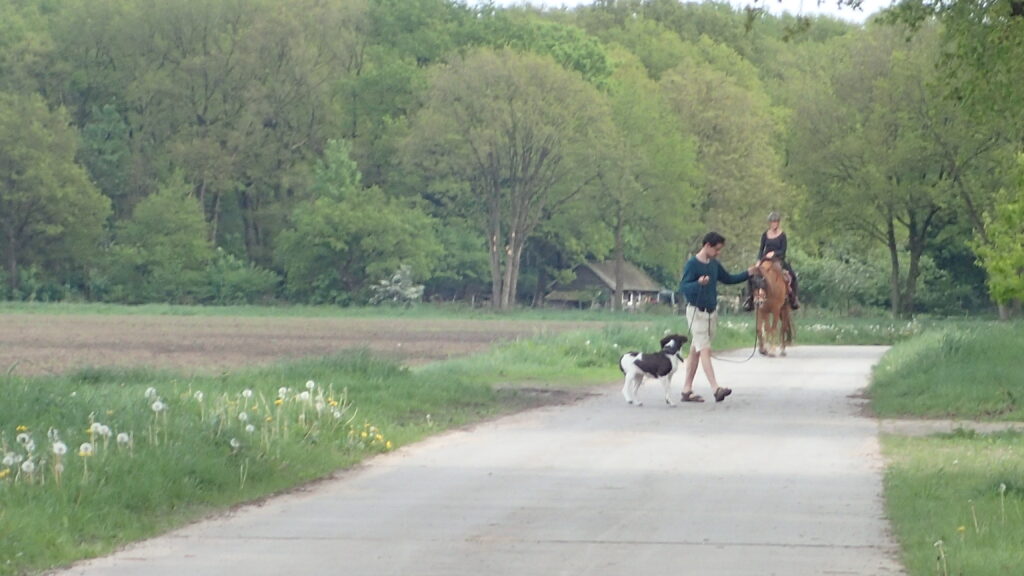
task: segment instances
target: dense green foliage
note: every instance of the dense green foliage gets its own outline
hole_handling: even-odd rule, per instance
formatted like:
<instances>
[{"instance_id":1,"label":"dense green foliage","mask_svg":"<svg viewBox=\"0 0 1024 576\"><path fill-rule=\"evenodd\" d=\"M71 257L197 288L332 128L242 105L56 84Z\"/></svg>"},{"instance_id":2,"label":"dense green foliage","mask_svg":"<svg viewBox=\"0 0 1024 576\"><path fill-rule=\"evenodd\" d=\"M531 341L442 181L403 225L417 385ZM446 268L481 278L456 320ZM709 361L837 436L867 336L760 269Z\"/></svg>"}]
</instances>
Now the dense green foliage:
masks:
<instances>
[{"instance_id":1,"label":"dense green foliage","mask_svg":"<svg viewBox=\"0 0 1024 576\"><path fill-rule=\"evenodd\" d=\"M807 302L832 309L887 307L896 315L962 313L1021 300L1013 234L1020 230L1020 182L1014 167L1024 130L1018 99L1021 55L1019 2L909 2L890 16L859 26L822 18L809 23L711 4L633 0L609 0L569 10L475 7L451 0L186 0L164 4L153 0L20 0L0 5L0 222L3 299L194 303L283 302L361 304L404 264L431 299L489 299L496 309L542 300L545 291L583 260L622 259L638 263L666 286L675 286L682 262L704 232L715 228L729 238L728 265L749 265L768 210L783 211L797 269L808 269Z\"/></svg>"}]
</instances>

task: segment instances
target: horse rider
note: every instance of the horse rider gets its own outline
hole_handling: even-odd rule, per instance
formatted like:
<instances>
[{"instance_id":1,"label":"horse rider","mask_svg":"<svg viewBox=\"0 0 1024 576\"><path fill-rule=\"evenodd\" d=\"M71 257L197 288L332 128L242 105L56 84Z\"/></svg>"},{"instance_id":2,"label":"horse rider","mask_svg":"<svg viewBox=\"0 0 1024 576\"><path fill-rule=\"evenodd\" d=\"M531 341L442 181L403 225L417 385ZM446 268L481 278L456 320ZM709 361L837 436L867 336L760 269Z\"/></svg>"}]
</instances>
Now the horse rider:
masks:
<instances>
[{"instance_id":1,"label":"horse rider","mask_svg":"<svg viewBox=\"0 0 1024 576\"><path fill-rule=\"evenodd\" d=\"M796 273L786 259L787 245L786 233L781 229L781 215L776 211L771 211L768 217L768 227L761 237L758 259L778 261L788 276L787 281L790 287L789 296L789 303L793 310L799 309L800 305L798 297L798 281ZM748 284L748 295L743 306L745 310L749 311L753 309L753 286Z\"/></svg>"}]
</instances>

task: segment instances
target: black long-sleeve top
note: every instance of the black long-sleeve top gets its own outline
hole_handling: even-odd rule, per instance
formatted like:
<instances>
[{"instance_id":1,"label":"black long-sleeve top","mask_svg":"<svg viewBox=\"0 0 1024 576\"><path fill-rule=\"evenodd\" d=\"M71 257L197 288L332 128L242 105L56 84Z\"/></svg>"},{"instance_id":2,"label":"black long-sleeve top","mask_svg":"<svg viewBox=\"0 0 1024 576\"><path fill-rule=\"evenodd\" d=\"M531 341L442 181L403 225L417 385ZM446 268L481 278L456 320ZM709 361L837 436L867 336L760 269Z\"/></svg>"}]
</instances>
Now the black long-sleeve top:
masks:
<instances>
[{"instance_id":1,"label":"black long-sleeve top","mask_svg":"<svg viewBox=\"0 0 1024 576\"><path fill-rule=\"evenodd\" d=\"M772 239L768 238L767 231L762 234L758 258L763 259L766 253L773 251L775 259L781 260L785 260L787 248L787 239L784 231L777 237Z\"/></svg>"}]
</instances>

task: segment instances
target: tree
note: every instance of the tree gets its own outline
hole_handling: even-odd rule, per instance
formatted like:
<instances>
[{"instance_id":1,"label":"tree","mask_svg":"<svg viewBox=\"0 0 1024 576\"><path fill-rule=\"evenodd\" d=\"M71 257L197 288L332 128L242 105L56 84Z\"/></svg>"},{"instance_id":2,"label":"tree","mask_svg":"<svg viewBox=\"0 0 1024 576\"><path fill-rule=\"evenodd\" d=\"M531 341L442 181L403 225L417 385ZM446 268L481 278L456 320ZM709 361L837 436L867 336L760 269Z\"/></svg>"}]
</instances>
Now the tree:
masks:
<instances>
[{"instance_id":1,"label":"tree","mask_svg":"<svg viewBox=\"0 0 1024 576\"><path fill-rule=\"evenodd\" d=\"M1018 157L1017 182L1015 186L1001 190L997 207L986 219L987 237L985 241L975 238L975 249L988 274L988 281L992 297L997 303L1004 305L1010 302L1024 300L1024 154Z\"/></svg>"},{"instance_id":2,"label":"tree","mask_svg":"<svg viewBox=\"0 0 1024 576\"><path fill-rule=\"evenodd\" d=\"M114 242L109 251L108 278L111 299L133 303L147 302L194 303L204 300L207 288L205 271L214 255L201 205L191 194L191 188L179 173L158 191L138 203L129 219L118 226Z\"/></svg>"},{"instance_id":3,"label":"tree","mask_svg":"<svg viewBox=\"0 0 1024 576\"><path fill-rule=\"evenodd\" d=\"M19 267L27 263L40 263L55 276L69 279L72 270L84 270L97 255L105 221L110 212L110 201L102 196L91 183L85 170L75 162L77 138L63 109L50 111L41 97L34 95L25 96L0 93L0 229L9 291L15 295L19 286Z\"/></svg>"},{"instance_id":4,"label":"tree","mask_svg":"<svg viewBox=\"0 0 1024 576\"><path fill-rule=\"evenodd\" d=\"M489 247L493 308L506 309L515 304L521 259L527 241L541 223L549 219L596 182L598 168L590 160L596 147L607 141L608 113L596 89L575 73L566 70L547 57L504 50L480 49L438 70L432 79L425 106L416 116L406 148L407 165L428 177L428 191L445 200L458 214L474 216L482 225Z\"/></svg>"},{"instance_id":5,"label":"tree","mask_svg":"<svg viewBox=\"0 0 1024 576\"><path fill-rule=\"evenodd\" d=\"M692 208L705 227L719 231L734 242L754 247L757 237L752 231L760 228L768 211L782 208L786 195L781 176L782 158L773 145L781 134L778 111L774 109L752 66L728 47L703 39L677 67L665 73L660 82L666 99L676 114L678 129L695 139L698 163L703 177L701 193ZM756 255L749 252L736 255L751 259Z\"/></svg>"},{"instance_id":6,"label":"tree","mask_svg":"<svg viewBox=\"0 0 1024 576\"><path fill-rule=\"evenodd\" d=\"M942 101L931 82L935 68L934 34L918 36L908 44L902 31L870 25L866 30L841 41L833 58L840 63L824 90L809 95L794 115L794 135L791 147L791 168L812 192L808 196L808 210L818 216L819 227L832 235L840 229L865 243L876 243L886 249L890 263L890 304L894 315L913 315L922 261L940 215L953 202L954 186L942 146L951 126L957 125L956 112Z\"/></svg>"},{"instance_id":7,"label":"tree","mask_svg":"<svg viewBox=\"0 0 1024 576\"><path fill-rule=\"evenodd\" d=\"M390 198L379 188L363 188L360 174L350 156L350 147L345 141L329 141L324 160L316 168L311 199L298 203L293 212L291 226L281 233L275 255L279 265L286 271L286 289L290 295L315 303L348 303L368 299L370 287L387 278L403 265L408 265L413 275L419 278L428 277L440 255L440 246L434 234L434 221L419 208L402 199Z\"/></svg>"},{"instance_id":8,"label":"tree","mask_svg":"<svg viewBox=\"0 0 1024 576\"><path fill-rule=\"evenodd\" d=\"M698 214L691 208L697 201L700 180L694 141L680 131L657 83L648 78L645 68L638 60L621 52L609 96L615 127L615 148L601 173L601 191L593 205L599 208L596 220L605 222L611 230L614 241L613 256L616 263L614 309L621 309L622 265L626 260L662 272L659 276L679 273L680 250L702 227Z\"/></svg>"}]
</instances>

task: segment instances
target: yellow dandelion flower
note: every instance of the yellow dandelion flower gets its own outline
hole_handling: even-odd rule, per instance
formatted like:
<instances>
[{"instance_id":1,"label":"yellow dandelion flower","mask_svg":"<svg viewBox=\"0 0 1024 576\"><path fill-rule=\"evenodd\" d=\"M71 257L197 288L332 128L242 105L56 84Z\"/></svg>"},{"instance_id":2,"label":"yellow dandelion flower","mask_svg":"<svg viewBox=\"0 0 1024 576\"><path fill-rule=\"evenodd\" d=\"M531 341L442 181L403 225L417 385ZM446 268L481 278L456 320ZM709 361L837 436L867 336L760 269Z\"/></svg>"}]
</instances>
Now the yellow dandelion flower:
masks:
<instances>
[{"instance_id":1,"label":"yellow dandelion flower","mask_svg":"<svg viewBox=\"0 0 1024 576\"><path fill-rule=\"evenodd\" d=\"M7 468L3 468L5 469L0 470L0 479L4 479L5 478L9 475L11 469Z\"/></svg>"},{"instance_id":2,"label":"yellow dandelion flower","mask_svg":"<svg viewBox=\"0 0 1024 576\"><path fill-rule=\"evenodd\" d=\"M377 434L375 438L375 440L379 442L383 441L383 437L381 434Z\"/></svg>"},{"instance_id":3,"label":"yellow dandelion flower","mask_svg":"<svg viewBox=\"0 0 1024 576\"><path fill-rule=\"evenodd\" d=\"M254 405L251 409L253 413L258 413L258 406L256 406Z\"/></svg>"},{"instance_id":4,"label":"yellow dandelion flower","mask_svg":"<svg viewBox=\"0 0 1024 576\"><path fill-rule=\"evenodd\" d=\"M365 431L364 431L360 433L360 437L364 439L368 437L368 433Z\"/></svg>"},{"instance_id":5,"label":"yellow dandelion flower","mask_svg":"<svg viewBox=\"0 0 1024 576\"><path fill-rule=\"evenodd\" d=\"M283 399L281 398L277 398L274 403L275 405L279 406L283 404Z\"/></svg>"},{"instance_id":6,"label":"yellow dandelion flower","mask_svg":"<svg viewBox=\"0 0 1024 576\"><path fill-rule=\"evenodd\" d=\"M339 405L338 402L332 399L333 400L329 400L329 405L333 407L335 407Z\"/></svg>"},{"instance_id":7,"label":"yellow dandelion flower","mask_svg":"<svg viewBox=\"0 0 1024 576\"><path fill-rule=\"evenodd\" d=\"M966 531L966 527L962 525L957 528L957 532L962 533Z\"/></svg>"},{"instance_id":8,"label":"yellow dandelion flower","mask_svg":"<svg viewBox=\"0 0 1024 576\"><path fill-rule=\"evenodd\" d=\"M267 422L272 422L273 418L269 416L265 418L266 423Z\"/></svg>"},{"instance_id":9,"label":"yellow dandelion flower","mask_svg":"<svg viewBox=\"0 0 1024 576\"><path fill-rule=\"evenodd\" d=\"M393 447L393 445L391 441L387 441L385 445L385 446L387 450L391 450Z\"/></svg>"},{"instance_id":10,"label":"yellow dandelion flower","mask_svg":"<svg viewBox=\"0 0 1024 576\"><path fill-rule=\"evenodd\" d=\"M30 431L28 427L24 425L20 425L16 427L16 432L25 432Z\"/></svg>"}]
</instances>

